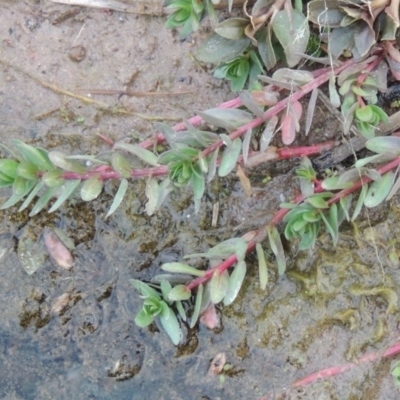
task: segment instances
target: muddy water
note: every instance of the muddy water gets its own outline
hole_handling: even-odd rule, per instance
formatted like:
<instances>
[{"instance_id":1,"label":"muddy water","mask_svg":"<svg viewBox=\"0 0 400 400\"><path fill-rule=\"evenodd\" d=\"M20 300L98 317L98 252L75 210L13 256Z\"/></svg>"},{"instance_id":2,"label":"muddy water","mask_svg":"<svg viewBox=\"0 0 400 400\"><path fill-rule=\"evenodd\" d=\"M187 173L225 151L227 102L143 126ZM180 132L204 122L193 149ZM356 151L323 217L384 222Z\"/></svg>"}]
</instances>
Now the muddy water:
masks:
<instances>
[{"instance_id":1,"label":"muddy water","mask_svg":"<svg viewBox=\"0 0 400 400\"><path fill-rule=\"evenodd\" d=\"M295 390L289 387L295 380L320 369L353 361L366 353L384 349L398 340L398 289L400 281L398 264L392 259L400 251L398 200L363 215L355 226L344 225L337 249L332 247L329 237L322 235L314 250L300 254L287 243L289 274L279 278L272 266L266 292L259 289L255 256L248 257L248 276L237 301L231 306L218 308L223 327L214 333L201 326L191 330L183 324L186 342L176 349L163 331L154 326L150 329L140 329L132 322L141 302L129 283L130 278L146 280L158 273L161 263L179 260L185 254L200 251L241 232L233 232L234 227L244 222L248 230L270 216L279 203L288 199L295 189L290 164L253 171L254 195L248 200L236 179L223 179L209 188L198 215L194 215L191 193L183 191L174 192L160 211L150 219L144 212L145 199L143 181L132 184L122 207L109 219L104 220L116 187L110 182L99 201L86 204L77 200L53 214L42 213L32 219L11 209L0 215L0 395L2 399L257 399L265 396L278 399L396 399L398 394L390 374L390 359L358 367L338 377ZM204 109L228 99L231 94L187 56L196 44L194 39L180 43L173 34L163 29L163 20L154 16L140 16L63 6L43 1L3 1L0 7L1 64L0 69L0 135L3 144L13 138L29 139L46 148L56 148L73 153L94 153L107 149L94 135L99 133L118 139L130 136L144 138L153 134L152 120L156 117L166 121L190 117L195 110ZM41 243L44 227L62 229L75 243L73 269L63 270L46 257L34 275L26 273L16 253L21 241L30 238ZM232 366L224 381L206 376L210 360L222 350ZM89 89L149 92L193 92L177 96L128 96L89 94ZM217 228L211 228L212 206L220 201L220 214ZM322 113L318 129L326 134L333 125L323 126L324 117ZM55 309L61 297L67 300L61 309ZM0 201L5 201L8 192L1 190ZM199 40L208 32L204 28L195 39ZM271 182L263 183L265 176L271 176ZM368 294L365 289L379 290Z\"/></svg>"}]
</instances>

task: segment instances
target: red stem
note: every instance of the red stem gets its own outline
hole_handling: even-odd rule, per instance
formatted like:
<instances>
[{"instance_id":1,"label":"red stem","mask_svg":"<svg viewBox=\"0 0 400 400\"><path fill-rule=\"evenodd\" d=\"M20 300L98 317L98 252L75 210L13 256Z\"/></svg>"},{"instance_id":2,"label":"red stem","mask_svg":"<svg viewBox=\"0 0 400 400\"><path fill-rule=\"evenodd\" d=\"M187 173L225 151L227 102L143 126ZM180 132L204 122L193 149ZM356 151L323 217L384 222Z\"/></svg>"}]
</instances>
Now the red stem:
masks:
<instances>
[{"instance_id":1,"label":"red stem","mask_svg":"<svg viewBox=\"0 0 400 400\"><path fill-rule=\"evenodd\" d=\"M318 380L337 375L358 366L360 364L368 362L377 360L377 359L389 357L400 353L400 342L396 343L396 344L389 348L382 354L382 352L377 352L368 354L360 358L354 363L350 363L338 366L327 368L315 373L309 375L304 378L299 380L295 382L292 386L296 388L310 384Z\"/></svg>"},{"instance_id":2,"label":"red stem","mask_svg":"<svg viewBox=\"0 0 400 400\"><path fill-rule=\"evenodd\" d=\"M157 133L153 138L147 139L139 144L140 147L147 148L152 147L156 143L161 143L166 139L162 133ZM236 108L242 106L242 101L238 96L237 98L230 100L219 105L218 108ZM187 121L193 125L193 126L197 126L201 124L204 120L199 116L194 116ZM181 122L172 127L175 131L181 131L187 129L185 122Z\"/></svg>"},{"instance_id":3,"label":"red stem","mask_svg":"<svg viewBox=\"0 0 400 400\"><path fill-rule=\"evenodd\" d=\"M204 275L189 282L186 286L187 290L191 290L211 279L215 271L218 270L222 272L235 264L237 261L236 255L232 255L224 261L213 268L206 271ZM267 226L277 226L291 209L283 208L278 210L268 224L258 229L253 240L248 243L246 254L253 250L257 242L262 242L266 237ZM369 177L364 177L353 184L352 187L342 190L334 195L328 202L329 206L341 200L341 198L346 196L361 188L363 185L372 181ZM376 170L381 174L383 174L397 167L400 163L400 157L397 158ZM314 192L319 193L325 191L322 187L322 182L316 180L314 183L315 187ZM304 195L297 195L293 201L294 204L299 204L304 201Z\"/></svg>"},{"instance_id":4,"label":"red stem","mask_svg":"<svg viewBox=\"0 0 400 400\"><path fill-rule=\"evenodd\" d=\"M303 86L297 91L279 102L274 106L268 109L264 114L263 118L258 117L234 131L228 137L233 140L243 135L250 129L252 129L260 125L284 109L289 102L297 101L305 95L329 80L332 73L337 74L355 62L353 60L349 60L340 66L321 75ZM224 145L222 140L210 145L210 146L202 152L202 156L205 157Z\"/></svg>"}]
</instances>

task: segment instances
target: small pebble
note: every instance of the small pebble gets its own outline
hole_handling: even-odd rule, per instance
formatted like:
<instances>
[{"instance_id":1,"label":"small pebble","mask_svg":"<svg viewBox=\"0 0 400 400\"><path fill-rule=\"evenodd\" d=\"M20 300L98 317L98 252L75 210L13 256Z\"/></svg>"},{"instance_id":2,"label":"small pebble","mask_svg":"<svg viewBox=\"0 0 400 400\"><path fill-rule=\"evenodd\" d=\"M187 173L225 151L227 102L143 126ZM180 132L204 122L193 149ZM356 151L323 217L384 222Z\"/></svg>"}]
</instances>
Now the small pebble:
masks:
<instances>
[{"instance_id":1,"label":"small pebble","mask_svg":"<svg viewBox=\"0 0 400 400\"><path fill-rule=\"evenodd\" d=\"M85 58L86 54L86 49L85 47L81 45L77 45L77 46L72 47L69 52L69 57L71 61L76 62L80 62Z\"/></svg>"}]
</instances>

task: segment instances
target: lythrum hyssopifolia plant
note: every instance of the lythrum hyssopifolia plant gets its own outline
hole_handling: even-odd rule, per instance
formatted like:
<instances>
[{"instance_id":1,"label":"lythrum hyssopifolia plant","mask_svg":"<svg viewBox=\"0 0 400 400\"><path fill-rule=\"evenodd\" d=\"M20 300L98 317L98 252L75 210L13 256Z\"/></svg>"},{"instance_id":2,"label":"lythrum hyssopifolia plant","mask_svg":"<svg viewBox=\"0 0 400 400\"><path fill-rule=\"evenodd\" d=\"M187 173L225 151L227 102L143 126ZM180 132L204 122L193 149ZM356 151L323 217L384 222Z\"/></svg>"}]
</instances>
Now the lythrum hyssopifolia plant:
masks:
<instances>
[{"instance_id":1,"label":"lythrum hyssopifolia plant","mask_svg":"<svg viewBox=\"0 0 400 400\"><path fill-rule=\"evenodd\" d=\"M335 2L329 2L327 11L324 1L309 1L307 18L297 1L295 7L287 0L273 2L270 7L260 7L261 0L242 18L234 18L221 22L195 55L199 60L218 64L213 75L230 80L232 91L241 91L239 96L173 127L159 123L154 126L157 134L141 143L111 142L109 151L96 155L69 155L57 150L48 151L18 140L12 140L9 146L2 145L3 157L0 161L0 187L10 191L8 200L1 206L2 210L16 206L19 213L27 208L31 217L42 211L55 212L61 207L67 207L69 199L78 195L84 202L96 199L111 179L120 182L105 218L109 218L122 203L132 179L145 179L147 202L144 211L149 215L155 214L171 191L190 186L193 193L195 211L199 210L207 186L216 176L226 177L240 165L245 171L261 163L293 157L301 159L297 169L299 194L279 207L268 223L242 236L223 241L205 252L187 255L161 266L162 273L145 283L133 278L132 284L144 302L134 321L141 328L159 322L176 346L184 339L181 321L193 328L200 317L216 304L230 305L239 294L247 272L246 255L255 249L258 260L258 271L261 290L267 288L269 271L274 261L279 275L286 273L286 259L281 237L297 243L301 251L312 248L323 230L331 236L333 245L338 243L340 225L344 221L354 221L362 207L374 207L391 198L400 186L397 167L400 163L400 137L374 137L388 120L386 113L377 105L379 93L387 88L388 74L399 80L400 54L394 38L400 21L388 8L381 12L382 28L360 48L357 35L370 33L370 27L363 17L358 18L357 10L367 11L363 2L354 9L354 0L338 11ZM355 132L367 138L366 148L373 154L357 161L352 168L336 175L320 178L308 157L333 148L341 137L336 137L333 141L306 146L291 146L305 121L305 134L309 133L319 90L325 84L331 107L336 108L343 122L343 133L348 138ZM197 29L205 10L213 10L210 1L185 1L168 2L172 11L167 23L169 27L181 27L181 36L185 37ZM310 57L313 62L329 63L327 67L310 71L292 68L311 56L306 55L310 33L309 21L319 25L320 29L316 34L328 57ZM272 76L260 75L263 69L275 67L278 61L289 66L275 70ZM196 269L190 261L201 258L206 262L207 269ZM248 79L252 89L242 91ZM341 20L333 23L333 17L339 15ZM338 44L331 40L339 35Z\"/></svg>"}]
</instances>

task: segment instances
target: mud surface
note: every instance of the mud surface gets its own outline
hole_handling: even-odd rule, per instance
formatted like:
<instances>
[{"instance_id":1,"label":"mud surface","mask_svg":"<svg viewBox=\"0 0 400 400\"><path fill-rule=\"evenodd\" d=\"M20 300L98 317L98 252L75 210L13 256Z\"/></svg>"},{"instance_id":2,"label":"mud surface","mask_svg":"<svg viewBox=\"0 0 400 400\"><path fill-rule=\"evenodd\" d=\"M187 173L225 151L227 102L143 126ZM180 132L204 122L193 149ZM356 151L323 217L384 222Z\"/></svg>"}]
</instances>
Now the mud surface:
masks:
<instances>
[{"instance_id":1,"label":"mud surface","mask_svg":"<svg viewBox=\"0 0 400 400\"><path fill-rule=\"evenodd\" d=\"M287 275L279 278L272 266L267 291L260 291L255 256L248 257L248 276L237 300L232 306L218 308L223 326L215 333L200 325L191 330L183 324L186 341L176 349L161 329L138 329L133 320L142 302L129 283L132 278L146 280L157 274L162 263L180 260L184 254L203 251L223 240L241 234L232 229L245 221L244 232L270 217L280 202L288 200L297 187L289 163L259 168L250 173L255 194L248 199L235 178L222 179L209 187L198 215L194 215L192 194L181 190L174 192L156 215L149 218L144 211L144 182L133 183L123 204L111 218L104 219L117 186L108 184L99 200L91 203L73 202L53 214L41 213L31 219L14 208L0 213L0 399L213 399L396 399L399 395L390 373L392 358L362 364L339 376L297 389L291 387L294 381L321 369L354 361L364 354L384 350L398 341L399 227L398 197L376 210L365 212L355 226L344 224L337 248L333 248L328 235L322 235L313 251L298 253L286 243L289 266ZM0 139L6 145L12 137L28 140L47 149L56 148L73 154L94 153L108 148L95 134L103 134L116 140L127 137L144 139L154 134L153 120L161 120L171 124L233 97L227 88L196 64L188 54L207 33L205 27L192 39L180 43L176 35L164 29L163 18L60 5L44 1L3 1L0 5ZM58 267L48 257L32 276L26 273L17 254L21 241L28 238L41 244L44 227L62 229L75 244L73 269L69 271ZM225 352L231 368L224 380L206 375L210 362L218 352ZM335 132L335 122L320 107L314 135L327 138ZM217 228L211 228L212 205L218 201L221 205ZM125 94L93 94L97 91L154 92L146 96L129 96ZM10 193L0 190L1 204Z\"/></svg>"}]
</instances>

